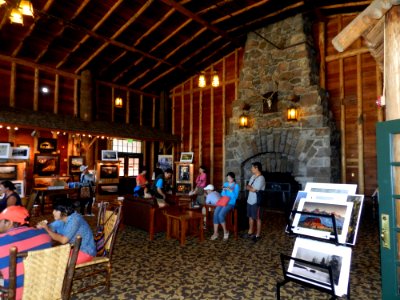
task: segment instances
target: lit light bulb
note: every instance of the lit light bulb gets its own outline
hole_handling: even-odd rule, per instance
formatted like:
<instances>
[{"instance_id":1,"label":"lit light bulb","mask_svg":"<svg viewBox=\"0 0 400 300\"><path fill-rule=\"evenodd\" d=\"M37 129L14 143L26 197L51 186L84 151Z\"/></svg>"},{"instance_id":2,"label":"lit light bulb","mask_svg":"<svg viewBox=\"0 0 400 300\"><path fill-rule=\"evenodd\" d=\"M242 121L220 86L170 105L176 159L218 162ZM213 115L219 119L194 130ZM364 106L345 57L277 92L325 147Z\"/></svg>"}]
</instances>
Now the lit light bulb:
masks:
<instances>
[{"instance_id":1,"label":"lit light bulb","mask_svg":"<svg viewBox=\"0 0 400 300\"><path fill-rule=\"evenodd\" d=\"M198 83L198 87L203 88L206 86L206 79L204 73L202 72L199 76Z\"/></svg>"},{"instance_id":2,"label":"lit light bulb","mask_svg":"<svg viewBox=\"0 0 400 300\"><path fill-rule=\"evenodd\" d=\"M20 12L24 15L31 16L33 17L33 8L32 3L28 0L22 0L20 3L19 8Z\"/></svg>"},{"instance_id":3,"label":"lit light bulb","mask_svg":"<svg viewBox=\"0 0 400 300\"><path fill-rule=\"evenodd\" d=\"M218 74L215 73L213 76L212 81L212 86L214 87L218 87L219 85L219 78Z\"/></svg>"},{"instance_id":4,"label":"lit light bulb","mask_svg":"<svg viewBox=\"0 0 400 300\"><path fill-rule=\"evenodd\" d=\"M11 10L10 17L9 16L11 23L23 24L23 18L21 12L16 8L14 8Z\"/></svg>"}]
</instances>

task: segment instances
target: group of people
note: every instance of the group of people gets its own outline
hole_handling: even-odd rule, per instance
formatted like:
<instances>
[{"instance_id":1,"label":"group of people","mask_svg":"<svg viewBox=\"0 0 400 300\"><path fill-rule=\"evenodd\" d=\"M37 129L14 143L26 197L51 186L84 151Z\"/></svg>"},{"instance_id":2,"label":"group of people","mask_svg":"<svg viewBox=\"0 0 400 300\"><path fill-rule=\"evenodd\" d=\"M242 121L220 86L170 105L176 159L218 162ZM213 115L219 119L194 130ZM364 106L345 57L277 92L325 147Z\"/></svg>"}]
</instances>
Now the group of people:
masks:
<instances>
[{"instance_id":1,"label":"group of people","mask_svg":"<svg viewBox=\"0 0 400 300\"><path fill-rule=\"evenodd\" d=\"M234 172L228 172L226 176L227 181L223 185L221 193L217 192L212 184L207 184L207 170L205 166L200 166L198 176L197 174L195 188L189 192L189 196L205 197L205 203L211 205L216 205L213 216L214 231L211 240L215 240L219 238L218 230L220 224L223 231L223 240L229 240L229 232L226 227L226 215L235 207L240 191L240 187L236 180ZM249 219L249 227L248 232L242 236L257 242L261 237L261 213L260 208L257 204L257 191L265 190L265 179L262 173L262 166L260 162L253 162L251 168L252 175L246 188L248 192L247 205L247 216ZM172 178L173 170L169 168L161 172L155 177L152 185L149 184L146 178L146 169L142 169L140 174L137 176L136 181L137 186L135 190L138 196L149 195L149 197L154 196L157 200L159 207L166 206L166 188L167 182ZM222 196L229 197L229 200L225 206L218 206L217 202Z\"/></svg>"},{"instance_id":2,"label":"group of people","mask_svg":"<svg viewBox=\"0 0 400 300\"><path fill-rule=\"evenodd\" d=\"M96 247L93 234L91 228L82 215L76 212L73 203L68 199L63 199L54 204L53 215L55 221L49 224L46 220L40 222L34 227L29 226L29 212L23 205L14 185L11 181L4 181L0 183L0 193L5 195L0 202L0 271L4 279L4 286L8 288L9 280L9 250L11 246L16 246L19 252L45 249L51 247L54 241L61 244L74 243L78 235L82 237L81 247L78 255L77 264L79 264L91 261L96 255ZM24 273L22 265L22 260L17 261L17 274L16 299L22 299ZM86 203L86 205L91 207L92 203ZM85 173L82 180L84 180Z\"/></svg>"}]
</instances>

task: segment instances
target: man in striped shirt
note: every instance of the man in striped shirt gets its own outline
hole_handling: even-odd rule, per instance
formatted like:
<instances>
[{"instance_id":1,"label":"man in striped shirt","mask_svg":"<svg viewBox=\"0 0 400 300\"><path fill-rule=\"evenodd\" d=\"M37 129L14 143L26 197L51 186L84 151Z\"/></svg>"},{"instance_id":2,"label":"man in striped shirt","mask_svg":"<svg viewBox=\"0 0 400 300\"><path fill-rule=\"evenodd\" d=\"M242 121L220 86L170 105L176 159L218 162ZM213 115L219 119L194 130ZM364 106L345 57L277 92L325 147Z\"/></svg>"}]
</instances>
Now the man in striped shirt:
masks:
<instances>
[{"instance_id":1,"label":"man in striped shirt","mask_svg":"<svg viewBox=\"0 0 400 300\"><path fill-rule=\"evenodd\" d=\"M51 237L42 229L37 229L26 226L29 215L28 211L23 206L10 206L0 213L0 271L4 279L4 286L8 288L9 280L9 248L16 245L18 252L43 249L51 247ZM23 263L21 258L17 260L17 266L16 299L22 299L24 274Z\"/></svg>"}]
</instances>

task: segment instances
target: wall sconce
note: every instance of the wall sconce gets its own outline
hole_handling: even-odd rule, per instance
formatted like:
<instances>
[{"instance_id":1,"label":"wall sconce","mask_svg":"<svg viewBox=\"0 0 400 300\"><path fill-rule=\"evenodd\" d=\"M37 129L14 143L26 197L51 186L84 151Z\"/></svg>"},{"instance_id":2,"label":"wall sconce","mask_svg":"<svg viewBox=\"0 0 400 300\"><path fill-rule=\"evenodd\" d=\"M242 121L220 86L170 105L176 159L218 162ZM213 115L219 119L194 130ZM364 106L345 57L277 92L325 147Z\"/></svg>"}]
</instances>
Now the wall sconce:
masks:
<instances>
[{"instance_id":1,"label":"wall sconce","mask_svg":"<svg viewBox=\"0 0 400 300\"><path fill-rule=\"evenodd\" d=\"M115 98L114 105L116 108L122 108L123 106L123 100L122 98L118 96L119 97Z\"/></svg>"},{"instance_id":2,"label":"wall sconce","mask_svg":"<svg viewBox=\"0 0 400 300\"><path fill-rule=\"evenodd\" d=\"M287 109L287 120L290 121L297 121L298 119L298 108L293 106L292 106Z\"/></svg>"},{"instance_id":3,"label":"wall sconce","mask_svg":"<svg viewBox=\"0 0 400 300\"><path fill-rule=\"evenodd\" d=\"M243 113L242 114L239 118L239 128L248 128L248 116Z\"/></svg>"},{"instance_id":4,"label":"wall sconce","mask_svg":"<svg viewBox=\"0 0 400 300\"><path fill-rule=\"evenodd\" d=\"M206 87L207 82L206 77L206 72L204 71L202 71L199 76L198 81L198 87L202 88ZM214 87L218 87L220 84L219 77L217 71L213 71L211 78L211 85Z\"/></svg>"}]
</instances>

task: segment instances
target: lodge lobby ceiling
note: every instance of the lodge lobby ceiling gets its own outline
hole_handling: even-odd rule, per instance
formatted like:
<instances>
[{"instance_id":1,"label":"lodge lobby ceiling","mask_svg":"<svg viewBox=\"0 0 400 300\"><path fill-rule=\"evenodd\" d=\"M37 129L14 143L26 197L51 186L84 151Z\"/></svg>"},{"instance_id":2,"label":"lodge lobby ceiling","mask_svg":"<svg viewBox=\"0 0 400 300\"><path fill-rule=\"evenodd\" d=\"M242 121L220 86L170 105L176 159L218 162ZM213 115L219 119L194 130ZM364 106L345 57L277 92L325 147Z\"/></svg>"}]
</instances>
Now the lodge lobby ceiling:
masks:
<instances>
[{"instance_id":1,"label":"lodge lobby ceiling","mask_svg":"<svg viewBox=\"0 0 400 300\"><path fill-rule=\"evenodd\" d=\"M43 112L35 112L9 108L4 108L0 110L0 124L3 126L15 126L23 128L30 128L33 130L47 130L65 132L90 134L94 136L103 136L119 138L126 138L147 141L159 141L178 142L179 138L171 134L155 129L143 126L139 126L131 124L119 123L113 122L113 123L98 121L87 122L75 117L63 115L59 115Z\"/></svg>"},{"instance_id":2,"label":"lodge lobby ceiling","mask_svg":"<svg viewBox=\"0 0 400 300\"><path fill-rule=\"evenodd\" d=\"M106 0L102 1L88 0L57 1L51 0L33 0L34 17L23 17L24 25L10 24L8 16L11 8L18 1L6 0L7 4L0 7L0 55L6 56L10 59L23 60L34 65L41 65L63 72L77 74L86 69L91 70L96 79L143 92L155 93L170 88L194 75L236 48L243 46L248 33L296 14L304 12L322 20L328 15L351 12L361 12L372 1L340 1L328 0L324 1L268 0L212 0L208 1L188 0L177 1L169 0L142 0L138 1Z\"/></svg>"}]
</instances>

